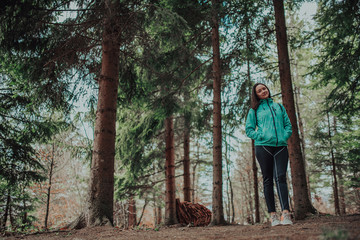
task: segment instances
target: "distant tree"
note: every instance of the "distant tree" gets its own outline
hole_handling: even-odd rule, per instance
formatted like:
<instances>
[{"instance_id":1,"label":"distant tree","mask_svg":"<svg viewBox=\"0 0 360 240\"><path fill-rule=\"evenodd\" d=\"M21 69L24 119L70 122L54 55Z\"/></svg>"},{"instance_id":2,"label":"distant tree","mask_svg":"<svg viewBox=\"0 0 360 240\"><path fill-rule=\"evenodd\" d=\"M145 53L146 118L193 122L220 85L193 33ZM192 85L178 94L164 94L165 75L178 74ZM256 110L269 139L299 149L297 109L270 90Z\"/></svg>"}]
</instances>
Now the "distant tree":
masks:
<instances>
[{"instance_id":1,"label":"distant tree","mask_svg":"<svg viewBox=\"0 0 360 240\"><path fill-rule=\"evenodd\" d=\"M330 0L321 0L318 4L318 10L315 16L315 20L317 24L315 30L315 43L319 51L317 64L314 67L314 73L318 74L319 80L315 86L321 88L328 85L332 87L331 91L326 96L328 109L335 112L340 115L354 116L359 113L360 107L360 67L359 63L360 41L360 33L359 2L355 0L334 1Z\"/></svg>"},{"instance_id":2,"label":"distant tree","mask_svg":"<svg viewBox=\"0 0 360 240\"><path fill-rule=\"evenodd\" d=\"M333 143L332 135L334 135L334 133L332 133L330 125L330 117L328 111L326 115L327 116L328 134L329 143L330 151L331 162L332 168L333 181L334 203L335 212L337 215L341 215L340 214L339 193L337 172L336 161L334 150ZM336 125L334 127L336 130Z\"/></svg>"},{"instance_id":3,"label":"distant tree","mask_svg":"<svg viewBox=\"0 0 360 240\"><path fill-rule=\"evenodd\" d=\"M184 188L183 186L184 201L192 202L191 201L191 188L190 167L190 130L191 112L186 109L184 111L184 126L183 141L184 157L183 161L184 177ZM184 99L186 102L189 101L189 94L185 92L185 96Z\"/></svg>"},{"instance_id":4,"label":"distant tree","mask_svg":"<svg viewBox=\"0 0 360 240\"><path fill-rule=\"evenodd\" d=\"M52 151L50 157L50 159L48 159L49 163L48 176L48 182L47 191L46 196L47 194L46 207L46 213L44 223L44 228L47 229L48 229L48 224L49 210L50 206L51 190L52 184L54 171L55 165L55 155L54 157L55 151L54 147L55 148L54 144L56 143L53 143L52 146Z\"/></svg>"}]
</instances>

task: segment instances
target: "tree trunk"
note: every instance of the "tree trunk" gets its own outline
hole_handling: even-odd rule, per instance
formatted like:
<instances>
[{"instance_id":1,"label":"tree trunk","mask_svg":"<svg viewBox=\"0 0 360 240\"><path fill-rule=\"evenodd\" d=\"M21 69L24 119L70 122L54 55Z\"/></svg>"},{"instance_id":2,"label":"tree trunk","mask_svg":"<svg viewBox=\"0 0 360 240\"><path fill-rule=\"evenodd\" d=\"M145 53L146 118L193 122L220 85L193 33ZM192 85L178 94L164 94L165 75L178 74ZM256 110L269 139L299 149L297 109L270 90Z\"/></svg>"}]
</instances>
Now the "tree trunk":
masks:
<instances>
[{"instance_id":1,"label":"tree trunk","mask_svg":"<svg viewBox=\"0 0 360 240\"><path fill-rule=\"evenodd\" d=\"M229 176L230 176L229 172L228 161L227 156L225 160L226 162L226 175L227 173L226 182L226 188L227 202L226 201L224 202L225 208L226 213L227 217L226 221L229 222L230 222L231 206L230 199L230 195L229 190L230 180Z\"/></svg>"},{"instance_id":2,"label":"tree trunk","mask_svg":"<svg viewBox=\"0 0 360 240\"><path fill-rule=\"evenodd\" d=\"M252 176L250 168L249 169L248 173L247 171L248 179L249 187L248 192L249 200L250 216L249 215L251 222L251 224L254 224L254 220L253 211L254 207L253 206L251 187L251 182Z\"/></svg>"},{"instance_id":3,"label":"tree trunk","mask_svg":"<svg viewBox=\"0 0 360 240\"><path fill-rule=\"evenodd\" d=\"M11 190L12 189L8 188L7 195L6 205L3 219L2 225L0 230L3 230L4 231L6 227L6 224L10 210L11 194Z\"/></svg>"},{"instance_id":4,"label":"tree trunk","mask_svg":"<svg viewBox=\"0 0 360 240\"><path fill-rule=\"evenodd\" d=\"M340 215L345 215L346 213L345 193L344 188L344 182L343 177L342 170L339 166L336 172L338 177L339 189L339 199ZM334 115L333 121L334 131L334 135L337 135L337 119Z\"/></svg>"},{"instance_id":5,"label":"tree trunk","mask_svg":"<svg viewBox=\"0 0 360 240\"><path fill-rule=\"evenodd\" d=\"M221 73L219 33L218 15L218 11L220 4L218 0L212 0L212 24L211 22L212 30L212 37L213 59L212 72L213 70L213 183L212 206L212 212L213 210L211 225L218 225L225 224L224 214L223 209L223 196L222 189L223 191L222 170L222 157L221 114Z\"/></svg>"},{"instance_id":6,"label":"tree trunk","mask_svg":"<svg viewBox=\"0 0 360 240\"><path fill-rule=\"evenodd\" d=\"M162 210L161 206L157 206L157 224L160 225L162 221Z\"/></svg>"},{"instance_id":7,"label":"tree trunk","mask_svg":"<svg viewBox=\"0 0 360 240\"><path fill-rule=\"evenodd\" d=\"M245 207L244 214L245 219L248 224L252 224L251 217L252 213L251 212L251 202L252 200L250 195L249 194L250 191L248 190L252 187L249 187L249 182L245 175L248 175L248 177L250 176L249 172L245 170L245 171L241 177L241 182L245 183L242 185L244 186L243 191L243 195L244 199L242 202Z\"/></svg>"},{"instance_id":8,"label":"tree trunk","mask_svg":"<svg viewBox=\"0 0 360 240\"><path fill-rule=\"evenodd\" d=\"M27 202L26 198L23 198L22 201L23 208L24 210L22 214L23 214L22 216L22 220L21 231L24 231L25 229L28 225L27 223L28 219L28 211L26 210L27 208ZM25 185L24 187L23 185L21 190L23 195L25 195Z\"/></svg>"},{"instance_id":9,"label":"tree trunk","mask_svg":"<svg viewBox=\"0 0 360 240\"><path fill-rule=\"evenodd\" d=\"M199 143L197 141L196 147L197 145L197 153L196 158L197 160L194 165L193 163L192 176L192 203L196 203L195 201L196 197L195 196L196 183L195 179L196 181L196 170L197 166L200 161L200 155L199 151L200 151Z\"/></svg>"},{"instance_id":10,"label":"tree trunk","mask_svg":"<svg viewBox=\"0 0 360 240\"><path fill-rule=\"evenodd\" d=\"M251 141L252 149L252 167L253 175L254 189L254 193L255 211L255 221L256 223L260 223L260 218L259 203L258 184L258 178L257 174L258 170L256 163L255 151L254 140Z\"/></svg>"},{"instance_id":11,"label":"tree trunk","mask_svg":"<svg viewBox=\"0 0 360 240\"><path fill-rule=\"evenodd\" d=\"M257 177L258 170L256 162L254 140L251 140L252 158L252 168L253 174L254 190L254 194L255 214L255 221L256 223L260 223L259 199L258 186L258 175ZM250 107L251 91L252 91L251 74L250 61L248 57L247 59L247 78L249 90L249 105ZM249 27L250 26L246 25L246 45L248 49L250 48L250 44Z\"/></svg>"},{"instance_id":12,"label":"tree trunk","mask_svg":"<svg viewBox=\"0 0 360 240\"><path fill-rule=\"evenodd\" d=\"M15 217L13 213L13 209L11 205L9 207L9 217L11 228L15 230L17 227L16 220L15 222Z\"/></svg>"},{"instance_id":13,"label":"tree trunk","mask_svg":"<svg viewBox=\"0 0 360 240\"><path fill-rule=\"evenodd\" d=\"M232 183L232 181L230 181L230 194L231 204L232 214L231 223L234 223L235 221L235 212L234 197L234 193Z\"/></svg>"},{"instance_id":14,"label":"tree trunk","mask_svg":"<svg viewBox=\"0 0 360 240\"><path fill-rule=\"evenodd\" d=\"M340 215L345 215L346 213L345 193L344 188L344 180L341 167L340 169L338 167L337 174L339 178L339 195ZM334 117L334 135L338 134L337 133L337 130L336 117Z\"/></svg>"},{"instance_id":15,"label":"tree trunk","mask_svg":"<svg viewBox=\"0 0 360 240\"><path fill-rule=\"evenodd\" d=\"M128 203L128 228L135 228L133 227L137 226L136 211L136 201L134 200L134 196L131 196Z\"/></svg>"},{"instance_id":16,"label":"tree trunk","mask_svg":"<svg viewBox=\"0 0 360 240\"><path fill-rule=\"evenodd\" d=\"M340 215L345 215L346 213L346 208L345 197L345 193L343 183L343 176L341 170L340 170L338 171L337 171L339 179L340 185L339 189L340 205Z\"/></svg>"},{"instance_id":17,"label":"tree trunk","mask_svg":"<svg viewBox=\"0 0 360 240\"><path fill-rule=\"evenodd\" d=\"M184 120L184 159L183 163L184 175L184 189L183 187L184 201L192 202L191 201L191 189L190 170L190 152L189 148L190 144L190 119L189 115L185 113Z\"/></svg>"},{"instance_id":18,"label":"tree trunk","mask_svg":"<svg viewBox=\"0 0 360 240\"><path fill-rule=\"evenodd\" d=\"M338 192L337 174L336 169L336 163L335 159L333 146L332 141L331 129L330 118L329 114L327 111L328 129L328 135L330 147L330 151L332 167L332 173L334 181L333 189L334 191L334 200L335 214L340 215L339 195Z\"/></svg>"},{"instance_id":19,"label":"tree trunk","mask_svg":"<svg viewBox=\"0 0 360 240\"><path fill-rule=\"evenodd\" d=\"M196 203L195 200L196 199L195 194L196 180L195 182L196 178L196 173L197 163L195 163L194 165L193 163L192 176L192 203Z\"/></svg>"},{"instance_id":20,"label":"tree trunk","mask_svg":"<svg viewBox=\"0 0 360 240\"><path fill-rule=\"evenodd\" d=\"M88 208L85 214L86 224L88 226L108 225L113 226L113 207L114 185L114 170L115 140L116 130L115 126L116 120L116 114L117 96L119 76L119 50L120 52L119 35L120 30L117 23L118 19L114 17L117 13L113 12L116 8L114 3L109 0L107 2L108 9L107 18L105 19L102 46L102 65L100 77L98 81L99 87L95 127L93 151L91 169L90 186L89 191Z\"/></svg>"},{"instance_id":21,"label":"tree trunk","mask_svg":"<svg viewBox=\"0 0 360 240\"><path fill-rule=\"evenodd\" d=\"M127 228L128 224L128 213L126 209L128 207L126 203L122 202L121 203L121 209L122 223L124 228Z\"/></svg>"},{"instance_id":22,"label":"tree trunk","mask_svg":"<svg viewBox=\"0 0 360 240\"><path fill-rule=\"evenodd\" d=\"M177 223L176 210L176 203L175 172L175 160L174 141L173 120L172 116L165 119L165 135L166 147L165 151L166 159L165 164L166 186L165 205L165 225L172 225Z\"/></svg>"},{"instance_id":23,"label":"tree trunk","mask_svg":"<svg viewBox=\"0 0 360 240\"><path fill-rule=\"evenodd\" d=\"M283 102L292 125L293 133L289 140L289 152L293 189L295 219L304 219L308 213L316 213L315 209L312 205L308 195L308 191L305 168L300 143L294 100L292 83L290 69L290 65L287 42L287 37L285 19L283 0L273 0L275 12L276 32L277 45L279 64L279 68Z\"/></svg>"},{"instance_id":24,"label":"tree trunk","mask_svg":"<svg viewBox=\"0 0 360 240\"><path fill-rule=\"evenodd\" d=\"M52 181L53 172L54 164L54 142L52 145L52 154L50 166L49 179L47 193L46 210L44 225L44 228L47 229L48 229L48 220L50 204L51 191Z\"/></svg>"},{"instance_id":25,"label":"tree trunk","mask_svg":"<svg viewBox=\"0 0 360 240\"><path fill-rule=\"evenodd\" d=\"M306 154L305 147L306 149L305 142L305 135L304 131L303 122L301 116L299 104L300 88L299 88L295 86L295 98L296 110L298 118L299 124L300 135L302 154L305 168L306 172L308 170L306 158ZM310 182L309 176L308 174L306 179L307 183L308 193L309 199L311 199Z\"/></svg>"},{"instance_id":26,"label":"tree trunk","mask_svg":"<svg viewBox=\"0 0 360 240\"><path fill-rule=\"evenodd\" d=\"M225 147L226 151L225 152L226 160L227 184L228 182L227 187L228 207L228 211L227 209L228 215L228 222L234 223L235 219L235 214L234 199L234 195L232 181L230 175L230 161L227 156L228 156L228 145L226 139L225 140ZM231 214L231 218L230 220L230 216ZM229 192L230 189L230 194Z\"/></svg>"}]
</instances>

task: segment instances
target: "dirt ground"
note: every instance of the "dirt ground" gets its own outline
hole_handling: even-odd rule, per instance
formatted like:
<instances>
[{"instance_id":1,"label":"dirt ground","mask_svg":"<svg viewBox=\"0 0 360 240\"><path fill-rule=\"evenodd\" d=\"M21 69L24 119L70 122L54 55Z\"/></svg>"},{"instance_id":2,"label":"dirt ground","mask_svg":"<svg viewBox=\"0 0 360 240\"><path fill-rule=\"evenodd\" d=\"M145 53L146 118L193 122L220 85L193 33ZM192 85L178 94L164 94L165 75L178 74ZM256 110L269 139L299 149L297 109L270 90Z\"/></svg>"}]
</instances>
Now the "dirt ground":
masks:
<instances>
[{"instance_id":1,"label":"dirt ground","mask_svg":"<svg viewBox=\"0 0 360 240\"><path fill-rule=\"evenodd\" d=\"M209 227L192 227L182 226L162 227L157 230L152 229L122 230L117 228L105 227L98 227L75 230L41 233L26 235L0 236L0 239L28 239L32 240L39 239L69 239L73 240L102 239L106 240L123 239L149 239L153 240L186 239L256 239L293 239L297 240L316 239L360 239L360 214L356 215L338 216L331 216L327 215L310 217L304 220L296 221L292 226L282 226L270 227L269 223L253 225L233 225Z\"/></svg>"}]
</instances>

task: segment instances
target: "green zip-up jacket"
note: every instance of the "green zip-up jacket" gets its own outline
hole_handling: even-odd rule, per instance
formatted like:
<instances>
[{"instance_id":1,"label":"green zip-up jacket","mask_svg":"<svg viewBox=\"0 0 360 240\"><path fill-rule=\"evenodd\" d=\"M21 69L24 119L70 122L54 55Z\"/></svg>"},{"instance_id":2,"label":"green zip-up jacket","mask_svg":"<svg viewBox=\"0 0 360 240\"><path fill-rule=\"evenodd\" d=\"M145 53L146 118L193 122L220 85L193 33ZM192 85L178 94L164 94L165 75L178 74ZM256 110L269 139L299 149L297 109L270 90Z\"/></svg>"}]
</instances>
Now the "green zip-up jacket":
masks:
<instances>
[{"instance_id":1,"label":"green zip-up jacket","mask_svg":"<svg viewBox=\"0 0 360 240\"><path fill-rule=\"evenodd\" d=\"M251 138L255 140L255 146L287 146L287 141L292 133L292 126L284 107L280 104L274 103L271 98L270 98L260 100L260 103L255 113L255 109L250 109L247 116L246 123L246 135Z\"/></svg>"}]
</instances>

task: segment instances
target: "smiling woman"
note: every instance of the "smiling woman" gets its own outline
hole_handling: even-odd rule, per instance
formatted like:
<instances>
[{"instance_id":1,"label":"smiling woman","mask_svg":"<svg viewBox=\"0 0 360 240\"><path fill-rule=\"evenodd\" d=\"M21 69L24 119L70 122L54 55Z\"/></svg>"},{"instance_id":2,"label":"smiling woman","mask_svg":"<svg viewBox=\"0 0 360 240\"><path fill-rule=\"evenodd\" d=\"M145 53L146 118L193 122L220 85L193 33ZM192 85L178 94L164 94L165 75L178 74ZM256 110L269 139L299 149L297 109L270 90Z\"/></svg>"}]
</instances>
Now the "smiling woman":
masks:
<instances>
[{"instance_id":1,"label":"smiling woman","mask_svg":"<svg viewBox=\"0 0 360 240\"><path fill-rule=\"evenodd\" d=\"M262 84L258 84L255 89L255 91L257 95L260 99L265 99L269 97L269 92L268 88L264 85Z\"/></svg>"},{"instance_id":2,"label":"smiling woman","mask_svg":"<svg viewBox=\"0 0 360 240\"><path fill-rule=\"evenodd\" d=\"M253 86L253 90L251 93L251 108L253 109L257 109L260 103L261 98L262 99L271 98L271 94L270 91L266 85L261 83L257 83Z\"/></svg>"},{"instance_id":3,"label":"smiling woman","mask_svg":"<svg viewBox=\"0 0 360 240\"><path fill-rule=\"evenodd\" d=\"M263 177L264 191L265 198L268 210L271 216L271 225L274 226L281 224L286 225L292 224L289 209L288 189L286 179L286 174L288 163L288 158L287 141L292 133L292 127L290 121L284 108L281 104L274 103L271 97L270 92L267 86L258 82L253 87L252 91L251 108L248 114L246 122L246 133L248 137L255 140L255 154L260 166ZM276 214L274 192L273 187L274 179L276 184L282 212L281 220L280 222Z\"/></svg>"}]
</instances>

